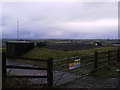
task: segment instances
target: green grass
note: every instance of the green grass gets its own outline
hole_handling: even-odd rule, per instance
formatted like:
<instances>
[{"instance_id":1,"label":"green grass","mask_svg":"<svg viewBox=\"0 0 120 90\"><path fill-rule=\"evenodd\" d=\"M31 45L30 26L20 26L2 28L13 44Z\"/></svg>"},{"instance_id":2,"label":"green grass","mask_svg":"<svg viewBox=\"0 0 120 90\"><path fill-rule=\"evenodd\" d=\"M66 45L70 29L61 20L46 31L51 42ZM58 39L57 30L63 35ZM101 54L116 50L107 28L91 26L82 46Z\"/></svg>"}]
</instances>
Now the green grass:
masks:
<instances>
[{"instance_id":1,"label":"green grass","mask_svg":"<svg viewBox=\"0 0 120 90\"><path fill-rule=\"evenodd\" d=\"M36 47L34 48L30 51L23 55L23 57L35 58L42 59L48 59L46 58L52 57L54 60L59 59L71 57L83 55L88 54L90 54L95 53L93 52L97 50L101 52L104 51L113 50L117 48L118 47L104 47L96 48L85 50L73 50L67 51L52 49L37 47Z\"/></svg>"},{"instance_id":2,"label":"green grass","mask_svg":"<svg viewBox=\"0 0 120 90\"><path fill-rule=\"evenodd\" d=\"M105 78L116 77L120 77L120 73L119 73L115 70L120 69L120 62L112 61L109 63L105 64L105 66L101 68L97 69L98 70L90 74L93 76L99 78Z\"/></svg>"},{"instance_id":3,"label":"green grass","mask_svg":"<svg viewBox=\"0 0 120 90\"><path fill-rule=\"evenodd\" d=\"M102 52L103 51L113 50L117 48L115 47L103 47L91 49L85 50L76 50L66 51L53 49L49 49L44 47L36 47L34 48L30 51L23 55L23 57L33 58L40 59L46 59L50 57L54 58L52 59L54 60L66 58L71 57L78 56L82 55L93 54L95 50L96 51L97 50ZM37 65L41 67L45 67L47 66L46 63L38 61L33 61L23 60L17 59L17 61L26 63L34 65ZM69 64L67 63L71 63L75 60L64 60L66 61L53 62L55 63L53 64L58 66L64 63L65 65L65 63ZM61 69L59 70L67 68L70 66L67 66L58 68L59 69ZM88 58L87 56L86 58Z\"/></svg>"}]
</instances>

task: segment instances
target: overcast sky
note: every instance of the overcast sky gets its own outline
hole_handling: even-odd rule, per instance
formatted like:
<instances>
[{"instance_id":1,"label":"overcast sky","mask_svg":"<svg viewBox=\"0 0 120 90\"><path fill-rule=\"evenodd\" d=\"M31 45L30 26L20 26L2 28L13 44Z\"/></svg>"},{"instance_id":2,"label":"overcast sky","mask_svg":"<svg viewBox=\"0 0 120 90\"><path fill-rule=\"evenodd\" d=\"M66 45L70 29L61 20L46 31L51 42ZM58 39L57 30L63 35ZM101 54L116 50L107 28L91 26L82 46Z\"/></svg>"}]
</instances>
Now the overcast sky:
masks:
<instances>
[{"instance_id":1,"label":"overcast sky","mask_svg":"<svg viewBox=\"0 0 120 90\"><path fill-rule=\"evenodd\" d=\"M37 2L34 3L30 2L7 2L2 4L3 5L2 10L2 37L5 38L17 38L17 17L19 20L19 35L20 39L114 39L118 38L118 3L116 2Z\"/></svg>"}]
</instances>

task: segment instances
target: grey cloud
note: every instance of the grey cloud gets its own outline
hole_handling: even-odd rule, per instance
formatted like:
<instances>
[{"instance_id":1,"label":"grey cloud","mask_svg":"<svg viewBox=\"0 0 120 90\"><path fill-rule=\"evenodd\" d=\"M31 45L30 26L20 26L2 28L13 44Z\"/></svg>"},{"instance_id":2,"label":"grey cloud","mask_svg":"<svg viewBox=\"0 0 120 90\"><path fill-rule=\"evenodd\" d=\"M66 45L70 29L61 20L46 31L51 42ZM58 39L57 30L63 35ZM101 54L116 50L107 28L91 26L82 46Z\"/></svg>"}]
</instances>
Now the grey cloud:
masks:
<instances>
[{"instance_id":1,"label":"grey cloud","mask_svg":"<svg viewBox=\"0 0 120 90\"><path fill-rule=\"evenodd\" d=\"M107 24L113 23L112 20L117 20L117 3L104 3L106 2L100 3L101 2L97 3L87 3L89 2L83 3L60 3L54 2L48 3L28 3L22 2L24 3L4 3L3 6L3 25L2 23L3 29L3 37L10 38L10 37L15 38L16 28L16 20L18 16L19 18L19 26L21 37L22 38L78 38L116 38L117 25L109 25L105 27L100 26L102 27L95 26L91 27L87 26L87 25L83 27L78 25L79 26L72 26L68 24L68 26L66 26L66 23L76 22L80 23L89 22L97 21L107 19L107 20L111 20L111 22ZM106 33L116 33L112 36L111 34L108 36L106 36ZM99 34L100 32L105 34ZM94 31L97 30L97 32ZM85 31L87 32L82 32Z\"/></svg>"}]
</instances>

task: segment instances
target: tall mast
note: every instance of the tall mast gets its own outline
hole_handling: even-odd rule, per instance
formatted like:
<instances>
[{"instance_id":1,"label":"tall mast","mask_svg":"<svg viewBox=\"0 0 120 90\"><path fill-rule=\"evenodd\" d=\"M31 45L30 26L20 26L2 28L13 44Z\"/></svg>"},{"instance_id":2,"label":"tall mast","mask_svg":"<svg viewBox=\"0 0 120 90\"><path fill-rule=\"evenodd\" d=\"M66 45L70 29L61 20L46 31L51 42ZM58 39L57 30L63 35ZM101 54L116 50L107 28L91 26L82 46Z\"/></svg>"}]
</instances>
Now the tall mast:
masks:
<instances>
[{"instance_id":1,"label":"tall mast","mask_svg":"<svg viewBox=\"0 0 120 90\"><path fill-rule=\"evenodd\" d=\"M19 19L17 17L17 42L19 39Z\"/></svg>"}]
</instances>

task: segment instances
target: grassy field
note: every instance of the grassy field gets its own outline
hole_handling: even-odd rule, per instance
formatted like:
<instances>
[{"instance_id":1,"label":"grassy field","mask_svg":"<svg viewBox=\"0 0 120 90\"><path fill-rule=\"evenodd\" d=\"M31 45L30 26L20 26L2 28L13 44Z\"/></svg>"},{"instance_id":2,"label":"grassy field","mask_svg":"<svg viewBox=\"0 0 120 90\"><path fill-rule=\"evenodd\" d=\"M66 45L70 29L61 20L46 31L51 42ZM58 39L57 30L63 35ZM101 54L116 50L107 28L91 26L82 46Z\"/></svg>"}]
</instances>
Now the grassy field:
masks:
<instances>
[{"instance_id":1,"label":"grassy field","mask_svg":"<svg viewBox=\"0 0 120 90\"><path fill-rule=\"evenodd\" d=\"M38 59L46 59L52 57L53 59L54 60L67 58L77 56L91 54L95 53L93 52L97 50L101 52L110 50L114 50L118 48L116 47L103 47L91 49L83 50L75 50L65 51L53 49L49 49L44 47L36 47L34 48L30 51L23 55L23 57L33 58ZM34 65L37 65L41 67L46 67L47 65L48 64L40 61L32 61L17 59L17 61L26 63ZM53 63L56 65L60 65L64 63L64 64L67 63L67 64L72 62L75 60L66 60L64 61L57 62ZM68 67L67 65L66 67Z\"/></svg>"},{"instance_id":2,"label":"grassy field","mask_svg":"<svg viewBox=\"0 0 120 90\"><path fill-rule=\"evenodd\" d=\"M52 49L50 49L42 47L36 47L34 48L30 51L23 55L23 57L35 58L42 59L46 59L50 57L52 57L54 60L59 59L71 57L76 56L84 55L89 54L93 54L95 50L96 51L104 52L102 51L114 50L118 48L116 47L103 47L90 49L84 50L73 50L67 51Z\"/></svg>"}]
</instances>

